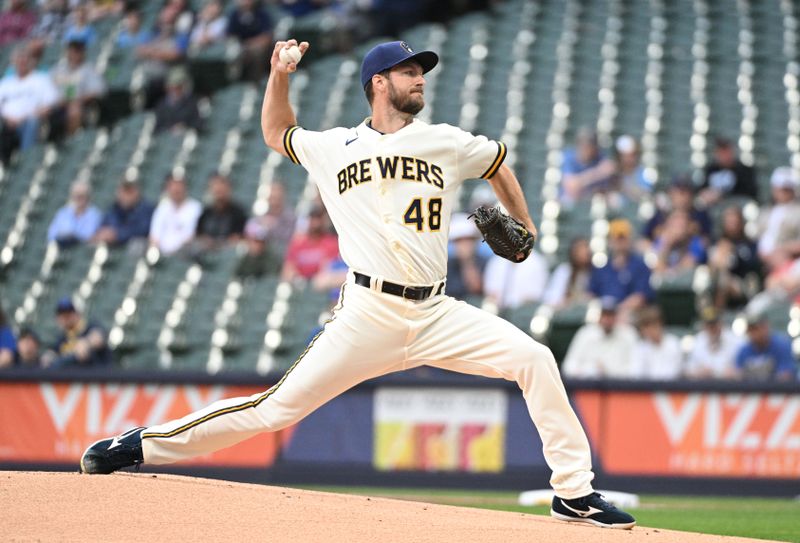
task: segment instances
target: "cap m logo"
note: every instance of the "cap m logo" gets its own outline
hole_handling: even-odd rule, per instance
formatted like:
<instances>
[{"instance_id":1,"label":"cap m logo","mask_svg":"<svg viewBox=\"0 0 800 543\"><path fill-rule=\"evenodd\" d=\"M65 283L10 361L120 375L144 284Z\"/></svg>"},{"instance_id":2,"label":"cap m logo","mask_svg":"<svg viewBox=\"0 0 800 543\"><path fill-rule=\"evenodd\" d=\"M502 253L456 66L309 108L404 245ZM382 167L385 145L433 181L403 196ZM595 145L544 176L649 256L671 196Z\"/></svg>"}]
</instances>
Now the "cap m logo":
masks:
<instances>
[{"instance_id":1,"label":"cap m logo","mask_svg":"<svg viewBox=\"0 0 800 543\"><path fill-rule=\"evenodd\" d=\"M408 53L413 53L413 51L411 47L404 41L401 41L400 44Z\"/></svg>"}]
</instances>

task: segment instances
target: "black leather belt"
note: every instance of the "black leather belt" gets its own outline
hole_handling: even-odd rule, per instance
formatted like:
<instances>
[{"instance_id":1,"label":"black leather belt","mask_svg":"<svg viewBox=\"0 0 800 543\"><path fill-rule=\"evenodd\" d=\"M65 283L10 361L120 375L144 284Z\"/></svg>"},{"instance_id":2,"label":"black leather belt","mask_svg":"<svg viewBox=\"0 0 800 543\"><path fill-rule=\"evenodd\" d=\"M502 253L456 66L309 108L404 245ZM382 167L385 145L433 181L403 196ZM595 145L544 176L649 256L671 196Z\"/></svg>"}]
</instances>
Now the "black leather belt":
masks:
<instances>
[{"instance_id":1,"label":"black leather belt","mask_svg":"<svg viewBox=\"0 0 800 543\"><path fill-rule=\"evenodd\" d=\"M393 283L384 280L381 288L381 292L417 301L428 299L434 294L434 286L406 286ZM371 288L371 277L354 271L355 283L366 288ZM443 292L444 285L444 281L442 281L435 293L437 295Z\"/></svg>"}]
</instances>

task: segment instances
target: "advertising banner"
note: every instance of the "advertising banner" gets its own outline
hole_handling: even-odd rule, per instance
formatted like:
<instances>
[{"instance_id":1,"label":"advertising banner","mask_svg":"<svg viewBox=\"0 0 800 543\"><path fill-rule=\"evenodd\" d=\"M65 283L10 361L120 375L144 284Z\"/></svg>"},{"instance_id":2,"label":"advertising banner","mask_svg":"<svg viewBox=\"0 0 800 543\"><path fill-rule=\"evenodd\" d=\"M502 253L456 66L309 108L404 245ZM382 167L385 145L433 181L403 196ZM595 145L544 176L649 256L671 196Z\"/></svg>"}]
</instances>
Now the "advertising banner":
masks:
<instances>
[{"instance_id":1,"label":"advertising banner","mask_svg":"<svg viewBox=\"0 0 800 543\"><path fill-rule=\"evenodd\" d=\"M797 479L800 475L800 394L726 393L613 392L581 391L574 394L582 419L606 473L622 475L652 475Z\"/></svg>"},{"instance_id":2,"label":"advertising banner","mask_svg":"<svg viewBox=\"0 0 800 543\"><path fill-rule=\"evenodd\" d=\"M77 463L82 452L92 442L118 433L134 426L148 426L183 416L222 398L250 395L262 391L261 387L190 385L107 384L89 383L14 383L2 382L0 386L0 462ZM286 431L274 434L262 434L236 446L184 463L194 465L244 467L272 465L280 449L289 439L291 432Z\"/></svg>"},{"instance_id":3,"label":"advertising banner","mask_svg":"<svg viewBox=\"0 0 800 543\"><path fill-rule=\"evenodd\" d=\"M504 448L507 413L507 394L504 390L481 389L444 389L378 388L374 397L374 468L381 470L461 471L472 472L501 472L504 468L505 452Z\"/></svg>"}]
</instances>

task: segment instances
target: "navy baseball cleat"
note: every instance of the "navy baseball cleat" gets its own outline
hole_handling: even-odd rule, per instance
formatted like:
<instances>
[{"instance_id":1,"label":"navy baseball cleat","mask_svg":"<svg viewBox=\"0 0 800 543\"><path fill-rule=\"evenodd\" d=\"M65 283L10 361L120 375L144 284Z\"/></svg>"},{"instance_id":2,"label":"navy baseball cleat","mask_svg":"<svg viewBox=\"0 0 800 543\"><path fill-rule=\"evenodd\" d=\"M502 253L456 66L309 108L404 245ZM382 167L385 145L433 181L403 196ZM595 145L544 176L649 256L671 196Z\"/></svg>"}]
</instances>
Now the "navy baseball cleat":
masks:
<instances>
[{"instance_id":1,"label":"navy baseball cleat","mask_svg":"<svg viewBox=\"0 0 800 543\"><path fill-rule=\"evenodd\" d=\"M632 516L608 503L599 493L595 492L590 495L574 499L564 499L554 496L551 509L551 517L570 522L581 522L607 528L630 529L635 525L636 521Z\"/></svg>"},{"instance_id":2,"label":"navy baseball cleat","mask_svg":"<svg viewBox=\"0 0 800 543\"><path fill-rule=\"evenodd\" d=\"M119 469L131 466L137 466L143 463L143 457L141 437L141 433L144 427L139 427L130 429L115 437L100 440L89 446L82 456L80 463L80 469L82 473L93 474L109 474Z\"/></svg>"}]
</instances>

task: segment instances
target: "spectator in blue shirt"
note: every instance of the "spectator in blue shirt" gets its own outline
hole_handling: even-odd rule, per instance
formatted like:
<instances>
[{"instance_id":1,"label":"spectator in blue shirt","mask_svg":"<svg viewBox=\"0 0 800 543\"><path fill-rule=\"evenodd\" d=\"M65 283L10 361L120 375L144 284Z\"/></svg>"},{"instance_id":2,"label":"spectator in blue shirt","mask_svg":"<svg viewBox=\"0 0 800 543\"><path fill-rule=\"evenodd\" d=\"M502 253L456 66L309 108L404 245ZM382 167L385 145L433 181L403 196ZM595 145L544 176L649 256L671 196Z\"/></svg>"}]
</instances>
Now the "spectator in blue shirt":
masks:
<instances>
[{"instance_id":1,"label":"spectator in blue shirt","mask_svg":"<svg viewBox=\"0 0 800 543\"><path fill-rule=\"evenodd\" d=\"M747 335L749 340L740 349L736 358L736 366L740 377L746 380L775 380L788 381L795 380L797 375L797 364L792 352L791 340L787 335L771 332L769 322L764 314L752 316L748 319Z\"/></svg>"},{"instance_id":2,"label":"spectator in blue shirt","mask_svg":"<svg viewBox=\"0 0 800 543\"><path fill-rule=\"evenodd\" d=\"M585 127L580 129L576 137L575 148L564 151L562 167L561 201L566 205L571 205L581 200L589 198L594 194L608 192L612 185L616 168L615 164L599 149L596 133Z\"/></svg>"},{"instance_id":3,"label":"spectator in blue shirt","mask_svg":"<svg viewBox=\"0 0 800 543\"><path fill-rule=\"evenodd\" d=\"M145 245L149 234L150 224L155 205L142 198L140 188L137 182L124 180L118 186L116 193L116 200L112 206L105 215L102 221L101 226L94 237L93 241L121 246L135 240Z\"/></svg>"},{"instance_id":4,"label":"spectator in blue shirt","mask_svg":"<svg viewBox=\"0 0 800 543\"><path fill-rule=\"evenodd\" d=\"M237 39L242 47L242 64L245 77L253 81L259 81L266 73L269 57L268 50L272 42L273 21L259 0L238 0L236 6L230 13L228 17L227 32L229 36Z\"/></svg>"},{"instance_id":5,"label":"spectator in blue shirt","mask_svg":"<svg viewBox=\"0 0 800 543\"><path fill-rule=\"evenodd\" d=\"M634 311L639 309L652 299L653 293L650 284L650 270L644 261L641 255L633 251L632 230L631 224L626 219L614 219L609 226L609 247L610 251L608 262L602 267L592 267L589 289L592 294L597 297L613 297L619 305L618 309L623 320L628 319Z\"/></svg>"},{"instance_id":6,"label":"spectator in blue shirt","mask_svg":"<svg viewBox=\"0 0 800 543\"><path fill-rule=\"evenodd\" d=\"M148 42L153 36L152 32L146 29L142 28L142 18L141 13L136 7L132 7L126 11L122 24L123 26L117 37L116 46L123 49L135 48Z\"/></svg>"},{"instance_id":7,"label":"spectator in blue shirt","mask_svg":"<svg viewBox=\"0 0 800 543\"><path fill-rule=\"evenodd\" d=\"M110 364L112 360L111 351L107 345L106 332L101 326L85 319L77 309L68 296L59 300L56 307L56 319L63 333L51 350L45 355L45 365L53 368L72 367L106 366Z\"/></svg>"},{"instance_id":8,"label":"spectator in blue shirt","mask_svg":"<svg viewBox=\"0 0 800 543\"><path fill-rule=\"evenodd\" d=\"M79 41L89 46L93 45L97 38L97 34L94 28L90 25L89 19L88 6L85 4L77 4L69 16L67 27L62 39L64 43Z\"/></svg>"},{"instance_id":9,"label":"spectator in blue shirt","mask_svg":"<svg viewBox=\"0 0 800 543\"><path fill-rule=\"evenodd\" d=\"M71 188L69 202L57 212L48 229L48 241L56 241L61 246L67 246L91 240L97 231L101 223L102 217L101 211L90 203L91 191L88 183L81 181L75 181Z\"/></svg>"},{"instance_id":10,"label":"spectator in blue shirt","mask_svg":"<svg viewBox=\"0 0 800 543\"><path fill-rule=\"evenodd\" d=\"M4 312L0 305L0 368L7 367L13 364L14 358L14 354L16 351L16 342L13 331L8 323Z\"/></svg>"}]
</instances>

